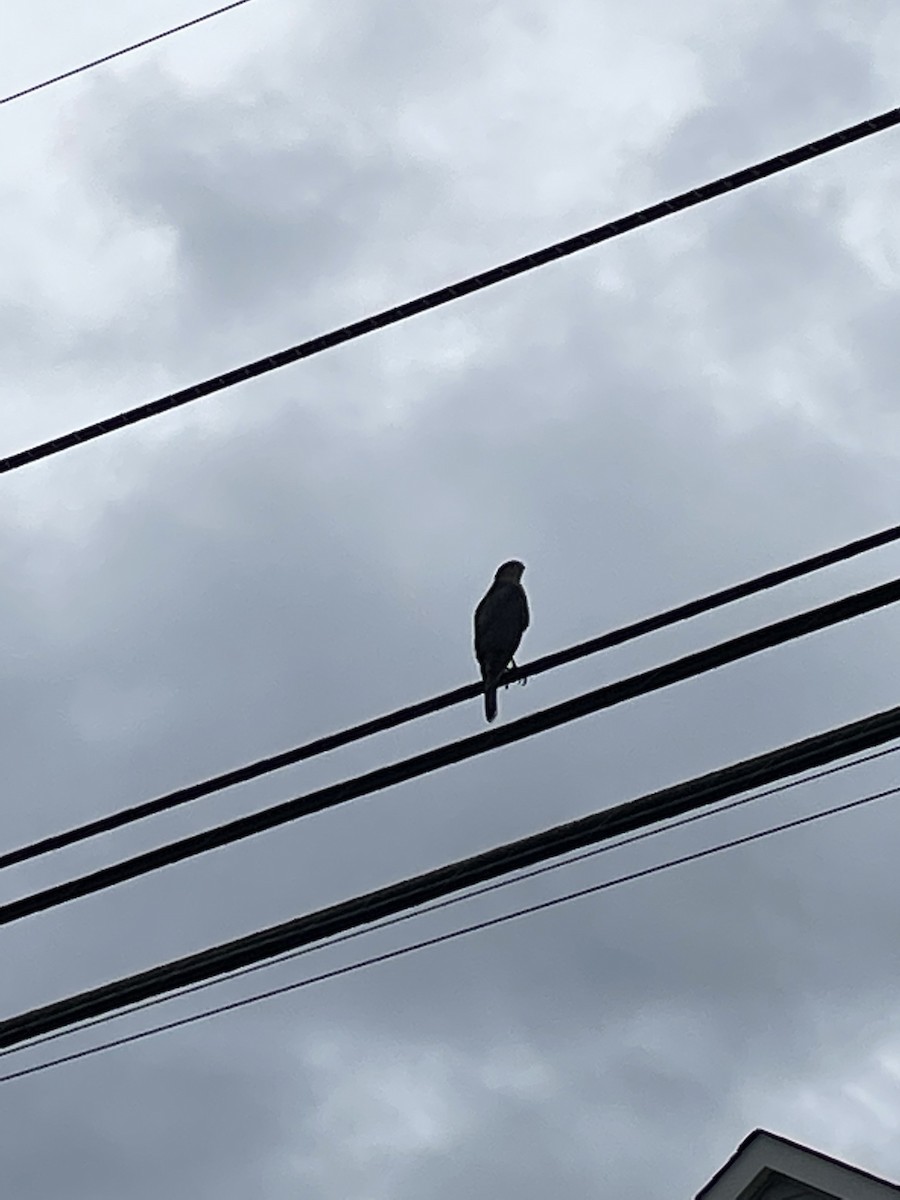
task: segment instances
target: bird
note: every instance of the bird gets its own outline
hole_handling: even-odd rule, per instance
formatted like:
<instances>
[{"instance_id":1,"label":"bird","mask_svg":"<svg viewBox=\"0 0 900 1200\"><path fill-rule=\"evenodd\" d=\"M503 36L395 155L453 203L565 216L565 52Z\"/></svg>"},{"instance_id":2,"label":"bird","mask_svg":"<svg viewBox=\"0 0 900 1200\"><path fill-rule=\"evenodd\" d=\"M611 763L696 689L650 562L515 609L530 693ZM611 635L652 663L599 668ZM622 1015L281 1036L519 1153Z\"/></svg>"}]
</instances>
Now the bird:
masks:
<instances>
[{"instance_id":1,"label":"bird","mask_svg":"<svg viewBox=\"0 0 900 1200\"><path fill-rule=\"evenodd\" d=\"M525 567L518 559L504 562L497 570L492 584L477 606L474 616L474 649L484 683L484 702L486 721L491 722L497 717L497 687L500 679L515 655L522 637L530 622L529 606L521 580Z\"/></svg>"}]
</instances>

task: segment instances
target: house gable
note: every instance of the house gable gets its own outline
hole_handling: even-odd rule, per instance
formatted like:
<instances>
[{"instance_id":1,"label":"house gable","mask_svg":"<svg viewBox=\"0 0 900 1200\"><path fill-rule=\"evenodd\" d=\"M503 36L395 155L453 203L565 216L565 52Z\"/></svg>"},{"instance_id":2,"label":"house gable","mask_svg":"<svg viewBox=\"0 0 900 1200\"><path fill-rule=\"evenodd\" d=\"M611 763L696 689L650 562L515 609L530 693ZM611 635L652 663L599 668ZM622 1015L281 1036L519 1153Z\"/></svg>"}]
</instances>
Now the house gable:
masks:
<instances>
[{"instance_id":1,"label":"house gable","mask_svg":"<svg viewBox=\"0 0 900 1200\"><path fill-rule=\"evenodd\" d=\"M900 1187L829 1156L767 1131L755 1130L738 1148L732 1157L697 1194L695 1200L900 1200Z\"/></svg>"}]
</instances>

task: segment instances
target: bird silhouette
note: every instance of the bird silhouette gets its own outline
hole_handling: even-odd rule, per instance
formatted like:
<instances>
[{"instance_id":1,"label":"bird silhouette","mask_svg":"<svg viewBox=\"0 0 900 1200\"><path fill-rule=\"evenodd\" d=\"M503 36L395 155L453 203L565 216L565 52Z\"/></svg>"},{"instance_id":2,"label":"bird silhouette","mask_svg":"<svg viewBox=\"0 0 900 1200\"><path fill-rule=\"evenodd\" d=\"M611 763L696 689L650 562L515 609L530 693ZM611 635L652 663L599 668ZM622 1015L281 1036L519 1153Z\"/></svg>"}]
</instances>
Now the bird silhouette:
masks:
<instances>
[{"instance_id":1,"label":"bird silhouette","mask_svg":"<svg viewBox=\"0 0 900 1200\"><path fill-rule=\"evenodd\" d=\"M497 717L497 687L500 679L513 659L530 619L529 607L521 579L525 569L524 564L515 559L502 564L497 570L492 584L477 606L474 616L474 647L484 683L485 716L489 723Z\"/></svg>"}]
</instances>

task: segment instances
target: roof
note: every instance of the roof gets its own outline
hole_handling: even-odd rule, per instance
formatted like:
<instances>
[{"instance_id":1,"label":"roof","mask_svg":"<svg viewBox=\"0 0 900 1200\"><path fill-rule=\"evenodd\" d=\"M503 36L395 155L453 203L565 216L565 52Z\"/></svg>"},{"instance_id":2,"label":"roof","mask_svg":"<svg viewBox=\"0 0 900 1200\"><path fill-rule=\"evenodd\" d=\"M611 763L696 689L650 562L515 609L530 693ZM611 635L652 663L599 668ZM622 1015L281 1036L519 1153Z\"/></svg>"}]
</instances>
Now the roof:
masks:
<instances>
[{"instance_id":1,"label":"roof","mask_svg":"<svg viewBox=\"0 0 900 1200\"><path fill-rule=\"evenodd\" d=\"M896 1200L900 1195L900 1186L831 1156L769 1131L757 1129L744 1139L730 1159L721 1167L696 1195L695 1200L751 1200L765 1191L767 1183L778 1178L795 1181L841 1200Z\"/></svg>"}]
</instances>

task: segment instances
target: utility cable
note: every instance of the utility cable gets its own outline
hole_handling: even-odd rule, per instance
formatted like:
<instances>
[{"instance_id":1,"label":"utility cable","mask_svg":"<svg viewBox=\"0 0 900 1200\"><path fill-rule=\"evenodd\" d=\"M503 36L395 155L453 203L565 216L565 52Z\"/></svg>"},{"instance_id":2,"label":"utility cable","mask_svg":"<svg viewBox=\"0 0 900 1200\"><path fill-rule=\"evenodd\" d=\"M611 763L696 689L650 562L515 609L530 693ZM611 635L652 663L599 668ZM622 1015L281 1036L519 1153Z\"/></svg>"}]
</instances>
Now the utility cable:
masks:
<instances>
[{"instance_id":1,"label":"utility cable","mask_svg":"<svg viewBox=\"0 0 900 1200\"><path fill-rule=\"evenodd\" d=\"M790 777L900 738L900 706L868 717L563 824L247 935L0 1021L0 1048L14 1046L54 1031L282 954L528 867L721 801L737 794Z\"/></svg>"},{"instance_id":2,"label":"utility cable","mask_svg":"<svg viewBox=\"0 0 900 1200\"><path fill-rule=\"evenodd\" d=\"M0 459L0 475L190 403L438 307L728 193L900 124L900 108L894 108L878 115L615 220L349 324L142 405L111 416Z\"/></svg>"},{"instance_id":3,"label":"utility cable","mask_svg":"<svg viewBox=\"0 0 900 1200\"><path fill-rule=\"evenodd\" d=\"M146 46L157 42L247 4L251 0L233 0L233 2L165 30L115 51L10 94L0 97L0 106L19 99L105 64Z\"/></svg>"},{"instance_id":4,"label":"utility cable","mask_svg":"<svg viewBox=\"0 0 900 1200\"><path fill-rule=\"evenodd\" d=\"M46 1044L135 1014L236 980L343 944L481 897L487 894L513 887L534 878L570 867L633 844L797 788L900 752L899 744L836 765L686 816L589 849L448 897L322 941L173 991L39 1037L27 1043L0 1050L0 1059L42 1046Z\"/></svg>"},{"instance_id":5,"label":"utility cable","mask_svg":"<svg viewBox=\"0 0 900 1200\"><path fill-rule=\"evenodd\" d=\"M0 854L0 870L31 860L117 829L331 751L480 696L484 688L481 682L465 685L226 772ZM899 524L677 606L535 660L505 674L504 683L532 677L719 608L900 540Z\"/></svg>"},{"instance_id":6,"label":"utility cable","mask_svg":"<svg viewBox=\"0 0 900 1200\"><path fill-rule=\"evenodd\" d=\"M894 580L754 630L673 661L604 686L526 716L499 728L487 730L250 814L29 895L0 905L0 925L5 925L142 876L310 815L385 789L541 733L836 624L900 600L900 580Z\"/></svg>"},{"instance_id":7,"label":"utility cable","mask_svg":"<svg viewBox=\"0 0 900 1200\"><path fill-rule=\"evenodd\" d=\"M638 879L646 878L670 869L707 858L723 851L742 846L852 810L900 793L900 785L800 817L644 868L491 918L486 919L437 935L287 984L124 1036L0 1076L0 1084L9 1082L154 1036L200 1022L211 1017L238 1010L258 1002L274 998L375 965L394 960L417 951L453 941L473 933L502 925L522 917L534 915Z\"/></svg>"}]
</instances>

